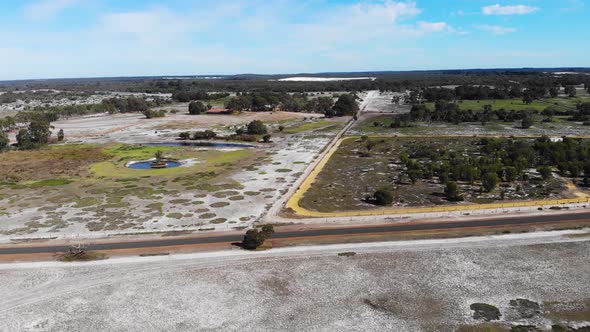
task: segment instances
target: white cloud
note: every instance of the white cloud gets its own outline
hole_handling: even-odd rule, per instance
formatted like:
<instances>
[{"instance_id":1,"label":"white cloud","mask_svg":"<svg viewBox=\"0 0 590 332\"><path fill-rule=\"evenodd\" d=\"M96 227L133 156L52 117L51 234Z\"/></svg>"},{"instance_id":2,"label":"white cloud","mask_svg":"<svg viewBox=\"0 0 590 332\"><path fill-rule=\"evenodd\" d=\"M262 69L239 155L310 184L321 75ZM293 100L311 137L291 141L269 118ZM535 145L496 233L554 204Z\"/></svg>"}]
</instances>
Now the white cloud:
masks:
<instances>
[{"instance_id":1,"label":"white cloud","mask_svg":"<svg viewBox=\"0 0 590 332\"><path fill-rule=\"evenodd\" d=\"M417 29L425 33L439 32L449 30L454 30L445 22L427 22L421 21L417 23Z\"/></svg>"},{"instance_id":2,"label":"white cloud","mask_svg":"<svg viewBox=\"0 0 590 332\"><path fill-rule=\"evenodd\" d=\"M77 4L79 0L41 0L28 5L24 8L24 13L27 18L31 20L46 20L50 19L54 17L64 10L68 8Z\"/></svg>"},{"instance_id":3,"label":"white cloud","mask_svg":"<svg viewBox=\"0 0 590 332\"><path fill-rule=\"evenodd\" d=\"M477 25L479 26L475 26L479 29L484 30L496 35L502 35L515 32L518 30L516 28L508 27L493 25Z\"/></svg>"},{"instance_id":4,"label":"white cloud","mask_svg":"<svg viewBox=\"0 0 590 332\"><path fill-rule=\"evenodd\" d=\"M486 15L522 15L532 13L540 9L538 7L526 6L527 5L502 6L498 4L487 6L482 8L482 12Z\"/></svg>"},{"instance_id":5,"label":"white cloud","mask_svg":"<svg viewBox=\"0 0 590 332\"><path fill-rule=\"evenodd\" d=\"M394 23L402 18L412 17L418 15L421 11L416 5L416 1L408 2L401 2L387 1L382 4L357 4L352 6L352 18L358 20L376 20L381 22L386 21L384 22Z\"/></svg>"}]
</instances>

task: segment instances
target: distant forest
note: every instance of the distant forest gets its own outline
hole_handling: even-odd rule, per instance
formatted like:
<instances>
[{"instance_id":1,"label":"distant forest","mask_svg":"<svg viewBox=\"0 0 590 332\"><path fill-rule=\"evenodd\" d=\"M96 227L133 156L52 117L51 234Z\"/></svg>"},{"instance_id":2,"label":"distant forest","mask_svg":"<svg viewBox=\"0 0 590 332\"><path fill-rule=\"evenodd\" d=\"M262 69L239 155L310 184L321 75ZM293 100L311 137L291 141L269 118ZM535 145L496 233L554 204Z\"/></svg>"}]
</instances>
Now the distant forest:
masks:
<instances>
[{"instance_id":1,"label":"distant forest","mask_svg":"<svg viewBox=\"0 0 590 332\"><path fill-rule=\"evenodd\" d=\"M152 77L118 78L63 79L45 80L13 81L0 82L0 90L9 91L39 89L53 89L85 92L106 91L138 92L145 93L172 93L201 91L208 92L298 92L325 91L354 91L369 90L398 91L450 85L489 85L509 91L510 87L517 85L523 88L530 88L590 84L590 69L570 68L560 68L558 69L507 69L393 72L335 73L280 75L246 75L220 76L215 78L199 77L180 77L176 78ZM327 77L352 77L367 76L376 77L376 80L363 80L328 82L308 82L278 81L278 79L292 76ZM574 71L580 74L554 75L555 71L569 72Z\"/></svg>"}]
</instances>

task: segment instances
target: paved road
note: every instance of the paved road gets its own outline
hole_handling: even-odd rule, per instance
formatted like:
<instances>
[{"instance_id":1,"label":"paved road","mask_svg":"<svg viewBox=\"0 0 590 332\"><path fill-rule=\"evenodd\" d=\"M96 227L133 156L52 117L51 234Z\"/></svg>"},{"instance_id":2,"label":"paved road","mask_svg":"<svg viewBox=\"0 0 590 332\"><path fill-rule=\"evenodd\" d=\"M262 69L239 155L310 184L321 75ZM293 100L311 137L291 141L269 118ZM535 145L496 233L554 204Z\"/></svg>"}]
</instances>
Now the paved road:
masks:
<instances>
[{"instance_id":1,"label":"paved road","mask_svg":"<svg viewBox=\"0 0 590 332\"><path fill-rule=\"evenodd\" d=\"M450 230L467 229L477 227L491 227L514 226L530 224L577 222L590 222L590 212L574 214L559 214L540 216L516 217L479 220L465 220L452 222L390 225L367 227L334 228L326 229L280 232L274 233L273 238L281 239L324 236L333 236L394 233L414 231ZM87 246L87 250L95 250L134 249L186 245L221 243L231 243L241 241L242 235L228 235L222 236L187 238L175 238L128 242L97 243ZM0 255L20 254L55 253L67 251L68 246L56 246L20 247L0 248Z\"/></svg>"}]
</instances>

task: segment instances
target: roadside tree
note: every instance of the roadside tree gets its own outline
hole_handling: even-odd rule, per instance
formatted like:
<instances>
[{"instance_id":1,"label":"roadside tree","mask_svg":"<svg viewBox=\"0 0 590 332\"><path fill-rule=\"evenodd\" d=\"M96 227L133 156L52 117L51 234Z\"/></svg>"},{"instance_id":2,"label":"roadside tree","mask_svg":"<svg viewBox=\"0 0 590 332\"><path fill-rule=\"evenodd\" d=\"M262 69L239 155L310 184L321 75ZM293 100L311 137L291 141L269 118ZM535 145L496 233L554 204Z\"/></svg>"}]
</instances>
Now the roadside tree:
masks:
<instances>
[{"instance_id":1,"label":"roadside tree","mask_svg":"<svg viewBox=\"0 0 590 332\"><path fill-rule=\"evenodd\" d=\"M250 250L254 250L264 244L264 242L274 234L274 227L271 225L264 225L259 229L251 229L247 231L242 242L242 248Z\"/></svg>"}]
</instances>

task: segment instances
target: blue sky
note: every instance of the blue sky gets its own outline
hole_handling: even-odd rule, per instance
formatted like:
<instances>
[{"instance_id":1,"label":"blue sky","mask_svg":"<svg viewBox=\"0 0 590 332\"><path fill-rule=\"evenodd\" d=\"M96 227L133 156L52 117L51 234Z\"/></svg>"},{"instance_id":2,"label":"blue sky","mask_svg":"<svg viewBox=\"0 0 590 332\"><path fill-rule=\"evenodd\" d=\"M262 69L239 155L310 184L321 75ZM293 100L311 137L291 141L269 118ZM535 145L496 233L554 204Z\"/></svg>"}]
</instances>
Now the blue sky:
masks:
<instances>
[{"instance_id":1,"label":"blue sky","mask_svg":"<svg viewBox=\"0 0 590 332\"><path fill-rule=\"evenodd\" d=\"M590 0L489 0L343 1L327 0L226 1L154 0L31 0L31 1L0 1L0 80L37 78L164 75L319 72L334 71L413 70L467 68L578 66L590 66L590 45L587 41L590 25Z\"/></svg>"}]
</instances>

